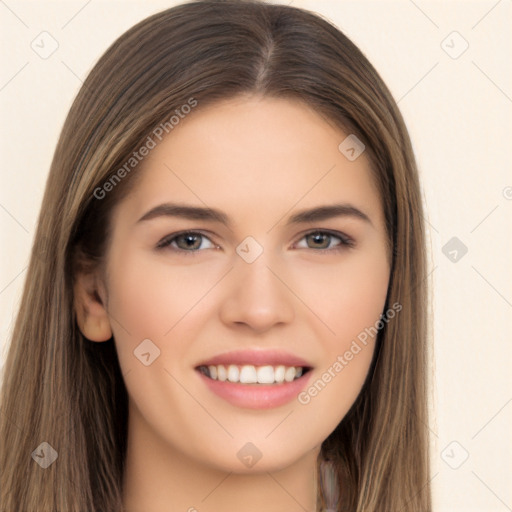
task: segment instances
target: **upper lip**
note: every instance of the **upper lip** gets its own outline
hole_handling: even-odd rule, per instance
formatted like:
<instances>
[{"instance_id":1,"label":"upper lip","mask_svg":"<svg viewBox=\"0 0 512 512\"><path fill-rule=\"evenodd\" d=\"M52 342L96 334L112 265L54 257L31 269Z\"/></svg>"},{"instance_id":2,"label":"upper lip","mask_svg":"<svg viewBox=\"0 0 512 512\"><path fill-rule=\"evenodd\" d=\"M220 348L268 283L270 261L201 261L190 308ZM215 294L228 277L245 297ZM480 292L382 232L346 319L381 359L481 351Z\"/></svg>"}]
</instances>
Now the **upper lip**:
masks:
<instances>
[{"instance_id":1,"label":"upper lip","mask_svg":"<svg viewBox=\"0 0 512 512\"><path fill-rule=\"evenodd\" d=\"M311 366L306 360L282 350L249 350L238 350L222 353L200 363L198 366L223 365L250 365L259 366L268 365L275 366L279 365L311 368Z\"/></svg>"}]
</instances>

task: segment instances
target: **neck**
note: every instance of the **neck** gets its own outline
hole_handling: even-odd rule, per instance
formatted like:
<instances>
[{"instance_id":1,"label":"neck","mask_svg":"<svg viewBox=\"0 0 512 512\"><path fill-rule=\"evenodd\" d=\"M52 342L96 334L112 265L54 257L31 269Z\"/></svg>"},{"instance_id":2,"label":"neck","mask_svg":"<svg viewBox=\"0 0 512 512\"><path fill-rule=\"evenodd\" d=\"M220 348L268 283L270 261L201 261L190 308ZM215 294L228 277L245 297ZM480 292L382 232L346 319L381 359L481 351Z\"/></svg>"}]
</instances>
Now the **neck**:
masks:
<instances>
[{"instance_id":1,"label":"neck","mask_svg":"<svg viewBox=\"0 0 512 512\"><path fill-rule=\"evenodd\" d=\"M128 431L128 440L123 483L123 503L125 512L219 512L229 510L240 512L283 512L315 512L317 496L316 465L320 447L316 447L288 466L271 471L257 470L257 464L247 472L226 471L187 456L175 446L171 446L155 434L139 414L130 408Z\"/></svg>"}]
</instances>

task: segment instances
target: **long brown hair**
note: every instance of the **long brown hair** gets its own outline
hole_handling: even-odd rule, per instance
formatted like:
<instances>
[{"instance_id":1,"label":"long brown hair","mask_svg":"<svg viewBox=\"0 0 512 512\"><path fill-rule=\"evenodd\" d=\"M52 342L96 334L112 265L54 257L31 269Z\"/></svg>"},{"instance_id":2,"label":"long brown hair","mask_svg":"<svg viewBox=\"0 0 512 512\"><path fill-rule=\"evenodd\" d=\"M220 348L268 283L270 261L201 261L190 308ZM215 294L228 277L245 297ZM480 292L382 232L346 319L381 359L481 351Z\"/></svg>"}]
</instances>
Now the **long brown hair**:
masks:
<instances>
[{"instance_id":1,"label":"long brown hair","mask_svg":"<svg viewBox=\"0 0 512 512\"><path fill-rule=\"evenodd\" d=\"M395 303L403 305L399 315L380 330L372 364L361 393L343 420L322 445L319 460L331 461L339 482L337 511L372 512L429 512L431 508L427 404L428 370L424 222L416 162L404 121L386 85L359 49L338 29L318 15L296 8L253 1L203 0L177 6L147 18L119 37L95 65L74 101L58 142L47 182L20 307L8 353L0 399L0 511L5 512L120 512L122 508L122 481L127 429L127 394L112 338L103 344L86 341L76 326L73 293L74 277L79 267L101 265L110 236L110 212L136 182L137 168L123 174L121 181L111 179L156 128L193 97L198 109L215 101L249 93L295 99L314 107L318 113L348 134L355 134L364 143L383 205L392 263L386 308ZM50 444L59 458L44 471L34 460L51 456ZM111 186L103 198L97 191L110 179ZM326 506L320 491L317 504Z\"/></svg>"}]
</instances>

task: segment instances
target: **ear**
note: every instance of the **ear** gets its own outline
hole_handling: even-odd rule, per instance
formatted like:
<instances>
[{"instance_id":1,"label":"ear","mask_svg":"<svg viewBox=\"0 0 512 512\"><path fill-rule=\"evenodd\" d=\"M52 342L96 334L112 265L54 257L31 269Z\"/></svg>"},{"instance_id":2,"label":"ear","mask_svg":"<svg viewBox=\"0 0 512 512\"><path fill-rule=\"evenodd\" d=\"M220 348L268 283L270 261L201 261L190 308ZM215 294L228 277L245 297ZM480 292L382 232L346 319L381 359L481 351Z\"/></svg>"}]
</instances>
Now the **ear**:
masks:
<instances>
[{"instance_id":1,"label":"ear","mask_svg":"<svg viewBox=\"0 0 512 512\"><path fill-rule=\"evenodd\" d=\"M73 290L74 294L74 307L78 326L84 337L91 341L98 342L108 341L112 336L112 332L106 306L106 293L102 283L95 272L79 272L76 277Z\"/></svg>"}]
</instances>

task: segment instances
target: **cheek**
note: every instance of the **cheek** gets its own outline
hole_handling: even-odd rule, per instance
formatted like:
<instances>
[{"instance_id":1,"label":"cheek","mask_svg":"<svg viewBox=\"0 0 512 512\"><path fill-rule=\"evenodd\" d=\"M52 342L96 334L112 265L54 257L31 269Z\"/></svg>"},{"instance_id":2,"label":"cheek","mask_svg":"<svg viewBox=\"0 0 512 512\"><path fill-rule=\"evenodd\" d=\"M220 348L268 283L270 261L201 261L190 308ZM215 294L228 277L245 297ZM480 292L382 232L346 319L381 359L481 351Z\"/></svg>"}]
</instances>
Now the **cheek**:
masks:
<instances>
[{"instance_id":1,"label":"cheek","mask_svg":"<svg viewBox=\"0 0 512 512\"><path fill-rule=\"evenodd\" d=\"M211 285L207 276L213 273L203 267L200 279L194 266L176 266L166 265L164 261L135 254L111 266L115 268L109 283L111 289L109 311L116 320L124 322L125 330L130 332L134 338L141 337L150 337L161 338L205 295Z\"/></svg>"},{"instance_id":2,"label":"cheek","mask_svg":"<svg viewBox=\"0 0 512 512\"><path fill-rule=\"evenodd\" d=\"M302 282L301 295L310 298L311 310L324 322L317 332L323 353L319 357L321 364L316 368L314 377L299 399L299 403L305 406L324 411L325 422L323 427L327 436L346 414L356 399L363 385L369 369L374 352L378 322L384 309L389 279L389 269L386 260L375 253L347 260L346 265L338 265L331 267L317 265L309 271L309 279Z\"/></svg>"},{"instance_id":3,"label":"cheek","mask_svg":"<svg viewBox=\"0 0 512 512\"><path fill-rule=\"evenodd\" d=\"M169 411L173 409L186 412L187 421L201 423L204 419L204 411L194 408L194 403L178 384L184 374L188 379L193 371L190 361L190 342L198 336L205 323L199 317L202 311L202 300L218 278L211 270L204 268L199 279L195 267L171 266L141 254L134 254L117 261L112 259L109 309L116 348L126 387L133 404L144 418L151 418L164 433L172 420ZM147 366L144 361L145 354L149 354L146 361ZM183 425L183 431L191 427Z\"/></svg>"},{"instance_id":4,"label":"cheek","mask_svg":"<svg viewBox=\"0 0 512 512\"><path fill-rule=\"evenodd\" d=\"M109 284L109 312L111 316L111 323L120 363L124 372L141 365L133 355L143 340L150 339L160 351L161 359L156 359L155 363L162 364L172 339L172 361L183 360L187 355L188 340L193 339L201 328L200 321L191 324L189 320L201 314L203 300L222 274L214 265L201 267L200 276L196 265L183 266L166 264L165 258L148 258L147 253L125 251L123 258L112 256ZM184 325L187 325L186 336L176 337Z\"/></svg>"},{"instance_id":5,"label":"cheek","mask_svg":"<svg viewBox=\"0 0 512 512\"><path fill-rule=\"evenodd\" d=\"M372 254L371 252L343 256L337 261L332 259L323 263L318 259L314 262L309 262L297 269L292 278L297 284L297 294L324 325L322 339L326 340L327 348L331 350L341 350L354 338L366 328L375 324L384 308L389 280L389 268L386 260L380 251Z\"/></svg>"}]
</instances>

